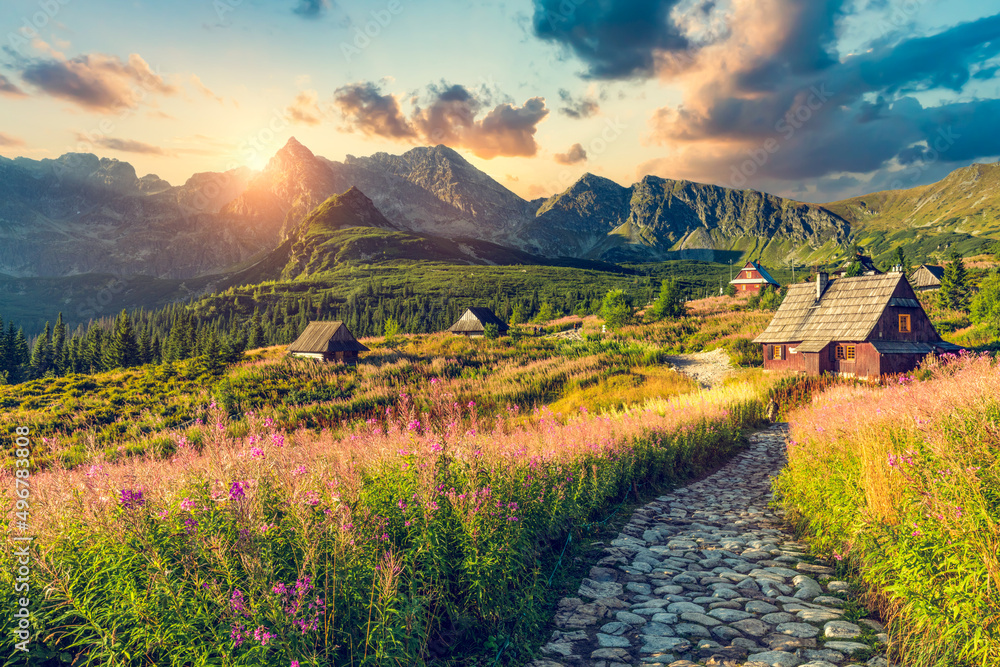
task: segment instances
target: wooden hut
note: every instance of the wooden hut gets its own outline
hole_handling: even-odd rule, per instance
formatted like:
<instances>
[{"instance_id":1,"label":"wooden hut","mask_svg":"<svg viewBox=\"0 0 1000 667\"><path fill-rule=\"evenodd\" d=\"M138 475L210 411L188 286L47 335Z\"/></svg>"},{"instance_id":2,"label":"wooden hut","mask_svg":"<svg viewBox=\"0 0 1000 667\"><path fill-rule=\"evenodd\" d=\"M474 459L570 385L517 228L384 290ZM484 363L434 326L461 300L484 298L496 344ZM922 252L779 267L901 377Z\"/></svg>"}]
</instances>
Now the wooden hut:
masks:
<instances>
[{"instance_id":1,"label":"wooden hut","mask_svg":"<svg viewBox=\"0 0 1000 667\"><path fill-rule=\"evenodd\" d=\"M941 285L941 280L944 274L944 267L940 266L923 264L911 274L909 279L911 284L916 291L927 291L940 289Z\"/></svg>"},{"instance_id":2,"label":"wooden hut","mask_svg":"<svg viewBox=\"0 0 1000 667\"><path fill-rule=\"evenodd\" d=\"M487 323L496 325L501 335L505 335L509 328L491 309L483 307L469 307L458 321L447 330L453 333L470 337L484 336Z\"/></svg>"},{"instance_id":3,"label":"wooden hut","mask_svg":"<svg viewBox=\"0 0 1000 667\"><path fill-rule=\"evenodd\" d=\"M738 274L736 278L730 281L730 284L734 285L738 294L759 294L762 289L765 285L769 285L776 289L781 285L761 266L757 263L752 261L748 261Z\"/></svg>"},{"instance_id":4,"label":"wooden hut","mask_svg":"<svg viewBox=\"0 0 1000 667\"><path fill-rule=\"evenodd\" d=\"M293 343L288 346L288 352L294 356L314 359L326 362L337 362L351 364L357 363L359 352L370 350L356 339L343 322L339 321L314 321L309 323L305 330Z\"/></svg>"},{"instance_id":5,"label":"wooden hut","mask_svg":"<svg viewBox=\"0 0 1000 667\"><path fill-rule=\"evenodd\" d=\"M886 274L830 279L826 273L819 273L815 283L803 283L789 286L787 295L768 327L753 341L763 345L765 369L800 371L815 375L832 372L850 376L869 377L911 371L930 352L959 351L961 347L942 341L902 272Z\"/></svg>"}]
</instances>

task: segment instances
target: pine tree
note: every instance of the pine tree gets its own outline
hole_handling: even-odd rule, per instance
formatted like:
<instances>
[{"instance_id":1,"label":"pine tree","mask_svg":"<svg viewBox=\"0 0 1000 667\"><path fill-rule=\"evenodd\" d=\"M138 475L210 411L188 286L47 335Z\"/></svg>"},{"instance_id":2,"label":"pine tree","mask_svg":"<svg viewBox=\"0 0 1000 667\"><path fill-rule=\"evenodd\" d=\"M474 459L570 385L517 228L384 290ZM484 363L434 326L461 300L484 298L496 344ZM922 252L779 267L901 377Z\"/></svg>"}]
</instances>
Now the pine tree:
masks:
<instances>
[{"instance_id":1,"label":"pine tree","mask_svg":"<svg viewBox=\"0 0 1000 667\"><path fill-rule=\"evenodd\" d=\"M683 316L686 312L686 308L678 287L673 279L662 280L660 293L658 298L653 307L652 312L654 319L658 320L666 318L675 318Z\"/></svg>"},{"instance_id":2,"label":"pine tree","mask_svg":"<svg viewBox=\"0 0 1000 667\"><path fill-rule=\"evenodd\" d=\"M9 381L13 383L21 381L26 378L27 370L30 360L28 343L23 331L23 328L19 328L15 336L13 345L12 363L13 376Z\"/></svg>"},{"instance_id":3,"label":"pine tree","mask_svg":"<svg viewBox=\"0 0 1000 667\"><path fill-rule=\"evenodd\" d=\"M105 359L105 364L108 369L133 367L140 364L139 347L131 320L124 309L118 316L108 345L104 355Z\"/></svg>"},{"instance_id":4,"label":"pine tree","mask_svg":"<svg viewBox=\"0 0 1000 667\"><path fill-rule=\"evenodd\" d=\"M954 249L949 256L950 262L946 265L941 281L941 286L938 293L939 304L943 307L964 312L968 311L970 299L968 277L962 257Z\"/></svg>"},{"instance_id":5,"label":"pine tree","mask_svg":"<svg viewBox=\"0 0 1000 667\"><path fill-rule=\"evenodd\" d=\"M66 351L65 349L67 330L63 320L63 315L59 311L53 333L51 349L51 364L57 375L61 375L65 373L65 369L66 361L65 357Z\"/></svg>"}]
</instances>

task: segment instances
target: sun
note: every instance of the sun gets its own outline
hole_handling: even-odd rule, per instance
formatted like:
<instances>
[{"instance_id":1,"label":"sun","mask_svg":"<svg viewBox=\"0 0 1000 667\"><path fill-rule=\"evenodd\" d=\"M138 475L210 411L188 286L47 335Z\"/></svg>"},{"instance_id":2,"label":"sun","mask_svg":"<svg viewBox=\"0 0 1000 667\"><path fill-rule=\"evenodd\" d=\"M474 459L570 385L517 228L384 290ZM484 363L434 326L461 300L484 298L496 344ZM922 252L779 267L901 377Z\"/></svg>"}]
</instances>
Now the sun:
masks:
<instances>
[{"instance_id":1,"label":"sun","mask_svg":"<svg viewBox=\"0 0 1000 667\"><path fill-rule=\"evenodd\" d=\"M254 171L260 171L265 168L269 160L269 156L262 152L257 152L246 159L244 161L245 166Z\"/></svg>"}]
</instances>

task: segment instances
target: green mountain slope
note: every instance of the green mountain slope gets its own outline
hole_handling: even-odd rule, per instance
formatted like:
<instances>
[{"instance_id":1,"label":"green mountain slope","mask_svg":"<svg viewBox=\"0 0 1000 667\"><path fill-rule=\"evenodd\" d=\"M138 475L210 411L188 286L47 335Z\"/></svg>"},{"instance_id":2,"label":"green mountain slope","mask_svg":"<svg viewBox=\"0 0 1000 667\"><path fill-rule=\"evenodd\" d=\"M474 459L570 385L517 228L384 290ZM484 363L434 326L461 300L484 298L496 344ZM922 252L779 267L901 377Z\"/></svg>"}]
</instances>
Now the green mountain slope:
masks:
<instances>
[{"instance_id":1,"label":"green mountain slope","mask_svg":"<svg viewBox=\"0 0 1000 667\"><path fill-rule=\"evenodd\" d=\"M974 164L954 171L939 182L903 190L883 191L826 204L826 208L849 221L858 241L876 258L886 258L898 244L903 246L909 256L918 261L940 259L952 248L966 255L974 254L1000 237L1000 164Z\"/></svg>"}]
</instances>

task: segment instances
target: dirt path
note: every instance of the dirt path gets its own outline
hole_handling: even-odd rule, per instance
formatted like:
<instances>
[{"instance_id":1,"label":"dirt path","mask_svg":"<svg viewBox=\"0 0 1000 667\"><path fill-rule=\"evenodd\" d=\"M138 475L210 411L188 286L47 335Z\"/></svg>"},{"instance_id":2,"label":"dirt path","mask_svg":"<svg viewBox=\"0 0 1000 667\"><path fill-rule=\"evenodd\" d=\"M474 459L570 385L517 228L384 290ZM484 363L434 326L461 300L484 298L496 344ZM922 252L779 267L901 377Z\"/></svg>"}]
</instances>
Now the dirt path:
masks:
<instances>
[{"instance_id":1,"label":"dirt path","mask_svg":"<svg viewBox=\"0 0 1000 667\"><path fill-rule=\"evenodd\" d=\"M893 667L883 653L889 638L882 625L850 608L858 593L846 582L837 580L834 567L815 558L788 531L780 512L770 507L772 477L785 463L786 424L777 424L752 436L750 446L718 472L638 508L616 539L611 540L574 597L564 598L559 604L540 658L529 667Z\"/></svg>"},{"instance_id":2,"label":"dirt path","mask_svg":"<svg viewBox=\"0 0 1000 667\"><path fill-rule=\"evenodd\" d=\"M727 374L733 370L728 353L721 348L710 352L666 356L666 363L671 364L680 372L692 377L704 387L711 388L721 383Z\"/></svg>"}]
</instances>

